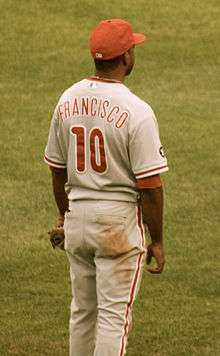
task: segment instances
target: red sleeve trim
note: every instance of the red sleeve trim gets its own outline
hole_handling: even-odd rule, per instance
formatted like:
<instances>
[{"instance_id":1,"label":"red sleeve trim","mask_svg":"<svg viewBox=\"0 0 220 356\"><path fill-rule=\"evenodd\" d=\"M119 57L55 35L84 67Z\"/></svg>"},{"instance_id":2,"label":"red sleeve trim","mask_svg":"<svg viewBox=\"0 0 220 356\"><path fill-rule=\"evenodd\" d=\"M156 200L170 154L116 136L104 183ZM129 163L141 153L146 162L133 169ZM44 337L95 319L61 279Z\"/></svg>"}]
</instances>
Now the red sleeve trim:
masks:
<instances>
[{"instance_id":1,"label":"red sleeve trim","mask_svg":"<svg viewBox=\"0 0 220 356\"><path fill-rule=\"evenodd\" d=\"M49 165L48 165L50 170L50 171L59 173L60 172L67 170L67 168L59 167L60 168L56 167L53 166Z\"/></svg>"},{"instance_id":2,"label":"red sleeve trim","mask_svg":"<svg viewBox=\"0 0 220 356\"><path fill-rule=\"evenodd\" d=\"M60 169L65 168L66 168L66 164L61 163L57 162L54 161L50 159L45 156L44 155L44 160L48 165L56 168L62 168Z\"/></svg>"},{"instance_id":3,"label":"red sleeve trim","mask_svg":"<svg viewBox=\"0 0 220 356\"><path fill-rule=\"evenodd\" d=\"M135 176L138 180L138 177L154 172L163 170L164 171L168 170L168 169L167 165L162 166L158 167L152 169L140 172L135 174Z\"/></svg>"},{"instance_id":4,"label":"red sleeve trim","mask_svg":"<svg viewBox=\"0 0 220 356\"><path fill-rule=\"evenodd\" d=\"M158 175L156 175L140 179L139 178L136 182L136 187L139 189L156 188L158 188L162 186L162 182L161 181L159 173Z\"/></svg>"}]
</instances>

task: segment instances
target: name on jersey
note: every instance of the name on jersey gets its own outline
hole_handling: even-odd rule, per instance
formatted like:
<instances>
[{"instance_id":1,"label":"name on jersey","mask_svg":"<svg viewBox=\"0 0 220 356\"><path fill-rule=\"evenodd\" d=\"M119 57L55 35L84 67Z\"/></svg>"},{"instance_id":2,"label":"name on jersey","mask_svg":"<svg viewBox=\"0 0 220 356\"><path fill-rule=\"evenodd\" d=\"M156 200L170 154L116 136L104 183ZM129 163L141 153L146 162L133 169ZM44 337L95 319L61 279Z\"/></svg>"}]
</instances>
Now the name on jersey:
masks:
<instances>
[{"instance_id":1,"label":"name on jersey","mask_svg":"<svg viewBox=\"0 0 220 356\"><path fill-rule=\"evenodd\" d=\"M97 118L105 120L109 123L114 125L116 128L120 128L124 126L129 116L129 113L125 111L118 105L113 105L106 99L94 97L82 97L80 98L75 98L71 101L66 101L58 106L58 117L63 121L75 117L80 117Z\"/></svg>"}]
</instances>

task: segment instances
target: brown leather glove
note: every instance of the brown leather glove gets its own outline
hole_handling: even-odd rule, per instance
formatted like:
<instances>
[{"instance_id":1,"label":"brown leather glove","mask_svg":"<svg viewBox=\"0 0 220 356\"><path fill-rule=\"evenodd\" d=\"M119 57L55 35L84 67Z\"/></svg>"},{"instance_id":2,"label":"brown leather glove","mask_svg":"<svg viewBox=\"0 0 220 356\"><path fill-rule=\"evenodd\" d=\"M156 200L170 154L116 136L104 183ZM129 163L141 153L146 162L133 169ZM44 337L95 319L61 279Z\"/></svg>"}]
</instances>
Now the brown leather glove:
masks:
<instances>
[{"instance_id":1,"label":"brown leather glove","mask_svg":"<svg viewBox=\"0 0 220 356\"><path fill-rule=\"evenodd\" d=\"M65 237L63 225L64 223L64 217L60 216L57 219L55 226L48 232L50 241L52 245L53 248L59 247L61 250L64 250L64 243Z\"/></svg>"}]
</instances>

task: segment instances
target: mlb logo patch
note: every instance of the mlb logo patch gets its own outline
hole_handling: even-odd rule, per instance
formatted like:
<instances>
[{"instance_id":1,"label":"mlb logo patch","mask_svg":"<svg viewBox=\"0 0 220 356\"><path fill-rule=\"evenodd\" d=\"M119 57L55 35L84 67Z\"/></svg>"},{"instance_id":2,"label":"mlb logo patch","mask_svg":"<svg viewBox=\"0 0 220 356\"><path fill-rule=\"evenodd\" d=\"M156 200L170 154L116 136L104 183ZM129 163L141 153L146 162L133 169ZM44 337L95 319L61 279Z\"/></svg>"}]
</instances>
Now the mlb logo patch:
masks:
<instances>
[{"instance_id":1,"label":"mlb logo patch","mask_svg":"<svg viewBox=\"0 0 220 356\"><path fill-rule=\"evenodd\" d=\"M93 83L89 83L91 84L89 85L91 89L93 89L97 88L97 87L96 83L92 82Z\"/></svg>"}]
</instances>

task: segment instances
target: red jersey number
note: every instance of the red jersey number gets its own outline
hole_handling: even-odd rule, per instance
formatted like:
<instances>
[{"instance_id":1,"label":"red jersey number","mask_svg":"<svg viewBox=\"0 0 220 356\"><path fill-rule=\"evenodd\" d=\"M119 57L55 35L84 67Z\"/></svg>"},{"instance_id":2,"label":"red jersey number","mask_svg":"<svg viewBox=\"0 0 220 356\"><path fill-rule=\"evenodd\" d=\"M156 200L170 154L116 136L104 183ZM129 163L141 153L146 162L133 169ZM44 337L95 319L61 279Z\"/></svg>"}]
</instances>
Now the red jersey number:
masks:
<instances>
[{"instance_id":1,"label":"red jersey number","mask_svg":"<svg viewBox=\"0 0 220 356\"><path fill-rule=\"evenodd\" d=\"M90 140L87 141L86 132L86 128L82 126L74 126L71 128L71 132L76 138L76 152L75 156L76 166L76 170L80 173L86 172L86 159L87 161L86 153L86 142L90 142L89 143L89 147L90 163L93 170L98 173L104 173L107 168L107 164L105 152L104 141L104 137L102 131L98 128L94 128L90 131L88 136Z\"/></svg>"}]
</instances>

